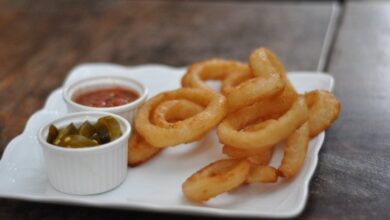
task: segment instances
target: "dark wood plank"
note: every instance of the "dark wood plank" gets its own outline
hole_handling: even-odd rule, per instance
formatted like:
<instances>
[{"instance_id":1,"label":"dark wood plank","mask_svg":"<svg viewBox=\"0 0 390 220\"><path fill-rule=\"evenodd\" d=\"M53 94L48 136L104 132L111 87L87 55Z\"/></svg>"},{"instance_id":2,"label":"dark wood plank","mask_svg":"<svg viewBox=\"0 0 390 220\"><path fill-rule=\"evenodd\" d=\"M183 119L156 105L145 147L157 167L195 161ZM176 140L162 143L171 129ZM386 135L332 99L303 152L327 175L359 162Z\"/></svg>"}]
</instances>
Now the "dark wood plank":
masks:
<instances>
[{"instance_id":1,"label":"dark wood plank","mask_svg":"<svg viewBox=\"0 0 390 220\"><path fill-rule=\"evenodd\" d=\"M312 183L308 206L304 216L308 219L321 219L325 218L344 219L390 219L389 205L390 201L390 116L389 112L390 100L390 15L390 3L377 2L373 3L361 2L349 2L346 6L346 12L334 50L330 61L329 72L335 75L335 92L342 102L342 111L339 119L328 132L326 140L320 155L320 162Z\"/></svg>"},{"instance_id":2,"label":"dark wood plank","mask_svg":"<svg viewBox=\"0 0 390 220\"><path fill-rule=\"evenodd\" d=\"M333 8L331 3L303 3L248 1L192 1L188 2L176 1L55 1L0 0L0 107L0 153L4 149L7 143L22 131L29 116L42 107L43 103L50 92L61 85L65 76L72 67L80 63L89 62L111 62L126 65L136 65L146 63L160 63L178 66L187 65L198 60L213 57L221 57L245 60L252 49L259 46L269 47L280 55L288 70L316 70L320 59L323 44ZM97 219L103 219L109 216L118 219L133 217L146 218L171 218L171 215L140 212L129 212L33 203L8 200L0 200L0 219L39 219L43 218L54 219L83 219L88 216Z\"/></svg>"},{"instance_id":3,"label":"dark wood plank","mask_svg":"<svg viewBox=\"0 0 390 220\"><path fill-rule=\"evenodd\" d=\"M17 134L21 132L28 117L35 111L40 108L49 92L60 85L68 71L75 65L85 62L112 62L127 65L134 65L146 63L161 63L180 66L202 59L213 57L221 57L245 60L252 49L259 46L266 46L277 52L289 70L315 70L320 58L322 45L332 11L331 3L313 4L277 4L258 2L246 2L241 4L236 2L192 2L188 3L172 2L129 2L125 1L69 2L54 3L50 1L41 1L37 4L30 1L9 1L0 3L0 63L1 67L0 72L0 126L1 132L0 149L4 149L7 143ZM11 103L9 97L13 97Z\"/></svg>"}]
</instances>

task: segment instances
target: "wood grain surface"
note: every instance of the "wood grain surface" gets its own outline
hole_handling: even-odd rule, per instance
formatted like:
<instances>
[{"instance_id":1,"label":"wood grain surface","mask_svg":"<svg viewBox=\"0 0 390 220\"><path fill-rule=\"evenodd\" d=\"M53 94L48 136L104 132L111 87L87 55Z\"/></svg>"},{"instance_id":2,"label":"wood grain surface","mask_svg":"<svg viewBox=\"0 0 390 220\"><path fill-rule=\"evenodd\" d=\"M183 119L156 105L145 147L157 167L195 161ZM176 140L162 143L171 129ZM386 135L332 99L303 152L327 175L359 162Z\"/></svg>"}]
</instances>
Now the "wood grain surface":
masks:
<instances>
[{"instance_id":1,"label":"wood grain surface","mask_svg":"<svg viewBox=\"0 0 390 220\"><path fill-rule=\"evenodd\" d=\"M377 2L373 3L361 2L349 2L346 6L345 14L330 61L328 70L335 76L335 93L342 102L342 112L337 122L328 130L326 140L320 154L319 166L312 181L307 210L303 216L308 219L322 219L326 217L332 219L390 219L390 134L390 86L390 3Z\"/></svg>"},{"instance_id":2,"label":"wood grain surface","mask_svg":"<svg viewBox=\"0 0 390 220\"><path fill-rule=\"evenodd\" d=\"M29 116L40 108L51 91L60 86L69 70L77 64L87 62L111 62L126 65L137 65L147 63L160 63L178 66L183 66L195 61L212 57L220 57L244 60L252 49L259 46L269 47L276 52L289 70L315 70L320 60L322 49L333 8L331 2L312 2L214 1L55 1L10 1L0 0L0 106L0 149L4 149L8 142L21 132ZM311 184L308 206L300 219L390 219L388 210L390 194L389 151L390 142L389 129L389 87L390 79L387 72L390 67L388 48L390 44L390 4L371 2L347 3L345 12L327 68L336 78L335 92L342 102L342 113L339 120L328 132L325 144L320 154L319 166ZM174 215L145 212L109 210L65 205L55 205L0 199L0 219L154 219L201 219L205 217Z\"/></svg>"}]
</instances>

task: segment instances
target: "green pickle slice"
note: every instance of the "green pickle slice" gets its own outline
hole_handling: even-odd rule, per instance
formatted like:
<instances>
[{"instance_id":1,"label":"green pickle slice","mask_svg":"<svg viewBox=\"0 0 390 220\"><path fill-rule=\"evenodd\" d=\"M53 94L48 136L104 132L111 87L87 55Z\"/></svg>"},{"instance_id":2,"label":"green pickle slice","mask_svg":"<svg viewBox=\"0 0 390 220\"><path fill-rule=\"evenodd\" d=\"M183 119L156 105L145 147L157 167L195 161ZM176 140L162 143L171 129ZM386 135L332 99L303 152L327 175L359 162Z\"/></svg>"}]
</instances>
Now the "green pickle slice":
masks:
<instances>
[{"instance_id":1,"label":"green pickle slice","mask_svg":"<svg viewBox=\"0 0 390 220\"><path fill-rule=\"evenodd\" d=\"M93 140L81 135L72 135L65 137L65 138L63 142L64 147L78 148L95 146L99 144L96 140Z\"/></svg>"},{"instance_id":2,"label":"green pickle slice","mask_svg":"<svg viewBox=\"0 0 390 220\"><path fill-rule=\"evenodd\" d=\"M85 137L90 138L91 138L96 131L95 127L88 121L86 121L80 126L79 130L79 134Z\"/></svg>"},{"instance_id":3,"label":"green pickle slice","mask_svg":"<svg viewBox=\"0 0 390 220\"><path fill-rule=\"evenodd\" d=\"M111 116L106 116L101 118L97 121L97 125L99 123L104 125L108 128L109 134L111 140L114 140L118 138L122 135L122 131L121 130L120 125L116 119Z\"/></svg>"},{"instance_id":4,"label":"green pickle slice","mask_svg":"<svg viewBox=\"0 0 390 220\"><path fill-rule=\"evenodd\" d=\"M111 141L109 131L107 127L103 124L98 121L94 126L96 133L92 136L92 140L93 139L97 140L100 144L104 144L109 142Z\"/></svg>"},{"instance_id":5,"label":"green pickle slice","mask_svg":"<svg viewBox=\"0 0 390 220\"><path fill-rule=\"evenodd\" d=\"M47 142L51 144L55 143L54 142L54 141L58 135L59 131L58 130L54 125L50 125L48 134L47 138Z\"/></svg>"},{"instance_id":6,"label":"green pickle slice","mask_svg":"<svg viewBox=\"0 0 390 220\"><path fill-rule=\"evenodd\" d=\"M53 144L58 145L59 145L63 142L64 138L70 135L73 135L78 134L78 130L73 123L70 123L68 126L62 129L60 129L57 136L53 142Z\"/></svg>"}]
</instances>

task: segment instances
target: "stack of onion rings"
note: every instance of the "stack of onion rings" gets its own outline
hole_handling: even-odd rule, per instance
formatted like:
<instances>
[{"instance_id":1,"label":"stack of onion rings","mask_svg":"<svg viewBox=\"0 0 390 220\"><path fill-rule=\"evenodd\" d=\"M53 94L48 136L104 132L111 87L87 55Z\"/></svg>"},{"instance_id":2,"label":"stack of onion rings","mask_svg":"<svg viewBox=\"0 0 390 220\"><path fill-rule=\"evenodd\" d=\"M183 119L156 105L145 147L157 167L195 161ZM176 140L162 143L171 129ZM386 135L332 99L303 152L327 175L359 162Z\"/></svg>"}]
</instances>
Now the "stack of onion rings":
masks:
<instances>
[{"instance_id":1,"label":"stack of onion rings","mask_svg":"<svg viewBox=\"0 0 390 220\"><path fill-rule=\"evenodd\" d=\"M131 158L133 165L141 163L151 158L164 148L195 141L201 138L216 126L218 138L223 145L223 153L231 158L216 161L201 169L188 178L182 185L182 189L187 198L195 202L202 202L244 184L277 182L279 176L288 180L294 178L299 172L304 163L310 139L329 127L338 117L340 110L340 104L336 97L329 92L317 90L301 95L297 93L289 81L282 65L272 52L264 48L260 48L253 51L249 57L248 64L220 59L212 59L192 64L188 69L181 82L183 88L159 94L147 101L139 110L135 119L135 126L136 132L129 142L129 151L137 152ZM283 158L279 167L275 168L269 165L273 155L275 145L285 142ZM207 84L206 80L221 80L221 93L212 90Z\"/></svg>"},{"instance_id":2,"label":"stack of onion rings","mask_svg":"<svg viewBox=\"0 0 390 220\"><path fill-rule=\"evenodd\" d=\"M253 51L249 58L250 74L232 74L221 83L229 89L222 93L227 97L229 115L218 125L217 132L220 142L224 144L223 153L237 160L249 162L250 166L246 179L243 183L268 183L277 182L278 176L290 179L297 175L304 162L310 138L315 136L325 129L329 127L339 114L340 108L339 102L331 93L322 91L314 91L301 96L296 92L287 78L283 67L274 54L267 49L261 48ZM201 191L188 190L195 181L192 177L200 175L196 173L183 184L183 191L190 200L197 202L205 201L218 194L211 192L209 197L197 197L193 195ZM286 140L283 158L278 170L268 165L271 160L274 146ZM200 171L211 169L209 165ZM234 169L228 171L234 172Z\"/></svg>"}]
</instances>

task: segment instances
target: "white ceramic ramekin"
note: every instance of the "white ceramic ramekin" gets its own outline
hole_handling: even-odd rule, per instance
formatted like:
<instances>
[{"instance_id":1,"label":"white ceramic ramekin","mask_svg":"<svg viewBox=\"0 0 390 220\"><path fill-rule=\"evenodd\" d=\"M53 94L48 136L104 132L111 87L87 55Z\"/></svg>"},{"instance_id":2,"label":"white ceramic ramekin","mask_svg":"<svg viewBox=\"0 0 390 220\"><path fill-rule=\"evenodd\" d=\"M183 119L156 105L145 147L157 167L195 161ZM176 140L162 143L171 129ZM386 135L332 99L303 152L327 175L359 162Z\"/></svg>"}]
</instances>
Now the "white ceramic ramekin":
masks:
<instances>
[{"instance_id":1,"label":"white ceramic ramekin","mask_svg":"<svg viewBox=\"0 0 390 220\"><path fill-rule=\"evenodd\" d=\"M100 76L84 78L84 79L76 81L64 86L63 93L63 97L66 103L68 108L68 112L93 111L102 111L117 114L122 116L130 122L132 122L137 109L144 103L147 98L148 94L148 89L144 85L130 77L114 75L108 75L106 76ZM130 103L124 105L113 107L91 107L79 104L73 101L74 96L87 92L91 91L95 91L101 89L113 88L114 87L118 87L132 90L138 93L140 96L138 99Z\"/></svg>"},{"instance_id":2,"label":"white ceramic ramekin","mask_svg":"<svg viewBox=\"0 0 390 220\"><path fill-rule=\"evenodd\" d=\"M38 133L38 139L42 147L49 180L53 187L59 191L70 194L85 195L101 193L112 189L120 184L125 178L127 174L127 157L128 141L131 130L131 125L127 120L120 116L104 112L81 112L66 115L47 124L40 129ZM50 144L46 140L50 124L54 125L58 128L64 127L73 122L77 127L87 120L93 123L99 118L108 115L114 117L119 123L123 133L121 137L108 143L94 147L73 149L75 148L64 148Z\"/></svg>"}]
</instances>

